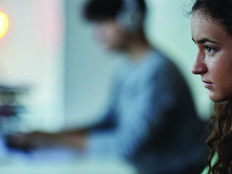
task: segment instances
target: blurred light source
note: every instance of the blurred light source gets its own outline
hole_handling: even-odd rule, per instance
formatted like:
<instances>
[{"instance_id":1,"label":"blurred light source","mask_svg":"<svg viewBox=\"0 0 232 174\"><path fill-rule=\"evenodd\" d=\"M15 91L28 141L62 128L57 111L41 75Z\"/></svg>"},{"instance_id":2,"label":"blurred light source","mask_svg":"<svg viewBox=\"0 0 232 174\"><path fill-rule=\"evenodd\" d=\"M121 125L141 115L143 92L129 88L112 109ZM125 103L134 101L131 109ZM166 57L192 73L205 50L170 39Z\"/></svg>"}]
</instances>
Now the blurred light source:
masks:
<instances>
[{"instance_id":1,"label":"blurred light source","mask_svg":"<svg viewBox=\"0 0 232 174\"><path fill-rule=\"evenodd\" d=\"M0 39L5 35L8 29L9 23L8 16L4 13L0 11Z\"/></svg>"}]
</instances>

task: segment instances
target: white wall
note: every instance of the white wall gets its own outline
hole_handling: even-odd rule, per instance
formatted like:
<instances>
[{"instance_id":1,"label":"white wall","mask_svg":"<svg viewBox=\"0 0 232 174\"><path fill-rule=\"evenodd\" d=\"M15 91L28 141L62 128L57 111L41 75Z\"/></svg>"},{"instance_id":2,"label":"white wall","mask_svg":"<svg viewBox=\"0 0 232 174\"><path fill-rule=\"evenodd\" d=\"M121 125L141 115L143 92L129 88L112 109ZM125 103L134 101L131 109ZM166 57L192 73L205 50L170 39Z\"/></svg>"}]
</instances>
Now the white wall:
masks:
<instances>
[{"instance_id":1,"label":"white wall","mask_svg":"<svg viewBox=\"0 0 232 174\"><path fill-rule=\"evenodd\" d=\"M81 9L85 0L65 0L66 8L66 23L65 56L65 113L68 126L82 126L99 118L104 109L107 104L108 98L110 92L111 82L114 73L121 61L121 56L106 52L93 38L93 33L91 24L85 22L81 15Z\"/></svg>"},{"instance_id":2,"label":"white wall","mask_svg":"<svg viewBox=\"0 0 232 174\"><path fill-rule=\"evenodd\" d=\"M62 126L64 121L63 118L63 80L63 69L62 65L63 51L62 49L63 33L64 28L62 2L61 0L38 0L34 1L28 0L0 0L0 10L8 14L10 22L9 30L5 36L0 41L0 84L4 84L14 86L24 86L29 87L29 94L24 97L24 103L26 104L28 112L24 116L24 129L41 129L54 130Z\"/></svg>"}]
</instances>

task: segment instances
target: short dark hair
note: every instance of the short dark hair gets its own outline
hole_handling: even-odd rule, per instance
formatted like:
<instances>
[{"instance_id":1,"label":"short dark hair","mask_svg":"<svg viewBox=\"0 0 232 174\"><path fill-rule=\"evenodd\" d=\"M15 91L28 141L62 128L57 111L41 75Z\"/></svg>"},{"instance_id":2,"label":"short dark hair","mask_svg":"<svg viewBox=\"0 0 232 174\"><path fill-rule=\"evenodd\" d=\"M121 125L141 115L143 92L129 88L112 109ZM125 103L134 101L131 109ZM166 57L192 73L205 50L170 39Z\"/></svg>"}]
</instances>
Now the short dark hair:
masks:
<instances>
[{"instance_id":1,"label":"short dark hair","mask_svg":"<svg viewBox=\"0 0 232 174\"><path fill-rule=\"evenodd\" d=\"M83 11L84 18L89 21L95 22L100 20L115 19L120 11L123 5L123 0L89 0L85 5ZM140 8L144 18L145 14L146 16L147 9L144 0L133 0L138 2Z\"/></svg>"},{"instance_id":2,"label":"short dark hair","mask_svg":"<svg viewBox=\"0 0 232 174\"><path fill-rule=\"evenodd\" d=\"M192 8L192 14L193 14L197 11L201 10L204 13L208 15L214 19L216 19L219 23L228 33L232 35L232 1L230 0L196 0Z\"/></svg>"}]
</instances>

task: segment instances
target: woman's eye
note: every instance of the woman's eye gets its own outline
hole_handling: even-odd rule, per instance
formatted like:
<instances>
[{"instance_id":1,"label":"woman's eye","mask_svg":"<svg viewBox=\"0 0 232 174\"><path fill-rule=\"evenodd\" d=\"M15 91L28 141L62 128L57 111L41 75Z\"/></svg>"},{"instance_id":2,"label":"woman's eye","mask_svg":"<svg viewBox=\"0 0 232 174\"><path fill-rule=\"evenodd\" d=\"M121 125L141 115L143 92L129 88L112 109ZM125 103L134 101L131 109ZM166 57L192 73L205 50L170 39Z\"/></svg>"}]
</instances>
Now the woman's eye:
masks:
<instances>
[{"instance_id":1,"label":"woman's eye","mask_svg":"<svg viewBox=\"0 0 232 174\"><path fill-rule=\"evenodd\" d=\"M215 54L216 53L216 49L212 47L205 45L207 46L204 46L206 53L211 54Z\"/></svg>"}]
</instances>

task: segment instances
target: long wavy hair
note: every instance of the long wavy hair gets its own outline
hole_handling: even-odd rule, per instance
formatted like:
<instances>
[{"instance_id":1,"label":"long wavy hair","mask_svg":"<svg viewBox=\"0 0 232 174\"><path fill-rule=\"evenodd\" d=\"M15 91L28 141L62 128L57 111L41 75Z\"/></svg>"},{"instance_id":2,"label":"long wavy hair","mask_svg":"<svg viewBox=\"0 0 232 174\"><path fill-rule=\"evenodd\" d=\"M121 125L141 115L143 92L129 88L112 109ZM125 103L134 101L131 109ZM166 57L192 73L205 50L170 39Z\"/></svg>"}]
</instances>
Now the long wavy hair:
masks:
<instances>
[{"instance_id":1,"label":"long wavy hair","mask_svg":"<svg viewBox=\"0 0 232 174\"><path fill-rule=\"evenodd\" d=\"M210 119L210 123L211 133L207 140L207 144L210 150L208 158L208 165L209 169L208 174L232 174L232 98L231 100L215 103L214 106L214 110L212 115ZM199 11L210 18L217 21L220 26L227 32L232 35L232 0L195 0L191 13L193 14ZM215 155L218 157L215 163L212 165L212 161Z\"/></svg>"},{"instance_id":2,"label":"long wavy hair","mask_svg":"<svg viewBox=\"0 0 232 174\"><path fill-rule=\"evenodd\" d=\"M207 144L210 150L209 156L208 159L209 173L218 174L231 174L232 172L232 100L228 100L228 101L217 103L214 104L214 112L210 120L211 129L212 129L211 135L209 136L207 140ZM214 154L217 154L218 158L215 164L211 165L212 158L216 155Z\"/></svg>"}]
</instances>

